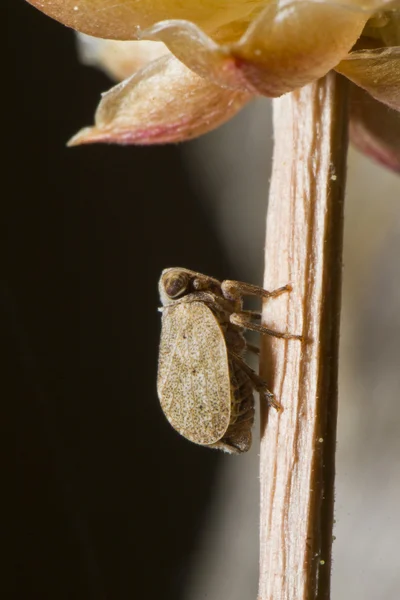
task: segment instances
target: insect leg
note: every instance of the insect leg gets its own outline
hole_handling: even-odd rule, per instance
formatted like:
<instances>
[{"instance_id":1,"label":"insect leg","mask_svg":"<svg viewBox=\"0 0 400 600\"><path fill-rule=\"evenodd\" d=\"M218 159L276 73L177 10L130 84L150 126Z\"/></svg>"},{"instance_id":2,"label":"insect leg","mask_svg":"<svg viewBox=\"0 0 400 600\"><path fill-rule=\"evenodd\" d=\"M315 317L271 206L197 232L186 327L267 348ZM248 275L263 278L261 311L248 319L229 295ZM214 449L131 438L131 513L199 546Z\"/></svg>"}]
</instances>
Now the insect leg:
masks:
<instances>
[{"instance_id":1,"label":"insect leg","mask_svg":"<svg viewBox=\"0 0 400 600\"><path fill-rule=\"evenodd\" d=\"M261 354L260 353L260 351L259 347L249 343L246 340L246 349L251 352L257 355Z\"/></svg>"},{"instance_id":2,"label":"insect leg","mask_svg":"<svg viewBox=\"0 0 400 600\"><path fill-rule=\"evenodd\" d=\"M240 454L248 450L250 446L248 444L248 448L243 448L237 447L232 444L226 443L222 441L218 441L218 442L208 445L209 448L212 448L221 450L229 454Z\"/></svg>"},{"instance_id":3,"label":"insect leg","mask_svg":"<svg viewBox=\"0 0 400 600\"><path fill-rule=\"evenodd\" d=\"M288 333L284 332L279 332L270 329L258 324L252 322L242 313L234 313L230 315L230 322L235 325L263 334L269 335L275 337L285 339L292 339L303 340L303 336Z\"/></svg>"},{"instance_id":4,"label":"insect leg","mask_svg":"<svg viewBox=\"0 0 400 600\"><path fill-rule=\"evenodd\" d=\"M274 394L268 390L267 385L263 378L258 375L242 358L233 352L229 352L229 355L240 367L249 377L256 391L266 399L269 405L274 407L278 411L282 411L282 406L276 399Z\"/></svg>"},{"instance_id":5,"label":"insect leg","mask_svg":"<svg viewBox=\"0 0 400 600\"><path fill-rule=\"evenodd\" d=\"M260 319L261 319L262 316L260 312L259 311L247 310L240 310L241 314L248 316L249 318Z\"/></svg>"},{"instance_id":6,"label":"insect leg","mask_svg":"<svg viewBox=\"0 0 400 600\"><path fill-rule=\"evenodd\" d=\"M258 286L233 280L226 280L222 282L221 287L224 297L230 300L236 300L241 298L242 296L247 295L255 296L265 298L277 297L283 293L288 292L292 290L292 286L289 284L272 291L268 291Z\"/></svg>"}]
</instances>

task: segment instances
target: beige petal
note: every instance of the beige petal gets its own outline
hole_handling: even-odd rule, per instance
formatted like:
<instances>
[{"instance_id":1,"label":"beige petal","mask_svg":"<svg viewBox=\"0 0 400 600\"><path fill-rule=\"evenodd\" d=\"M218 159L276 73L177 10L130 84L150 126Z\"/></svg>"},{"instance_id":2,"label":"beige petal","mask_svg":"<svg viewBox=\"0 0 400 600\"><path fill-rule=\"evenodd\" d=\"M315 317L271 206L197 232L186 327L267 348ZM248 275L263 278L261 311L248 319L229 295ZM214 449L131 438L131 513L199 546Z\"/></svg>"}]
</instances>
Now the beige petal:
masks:
<instances>
[{"instance_id":1,"label":"beige petal","mask_svg":"<svg viewBox=\"0 0 400 600\"><path fill-rule=\"evenodd\" d=\"M112 0L27 0L33 5L55 19L81 32L98 37L111 39L128 40L137 39L137 29L148 27L160 21L168 19L184 19L192 21L205 30L210 32L240 19L246 19L257 7L261 8L266 4L265 0L122 0L118 1Z\"/></svg>"},{"instance_id":2,"label":"beige petal","mask_svg":"<svg viewBox=\"0 0 400 600\"><path fill-rule=\"evenodd\" d=\"M377 42L375 47L390 46L400 46L400 0L398 0L397 5L399 8L394 10L379 12L372 18L368 22L363 32L363 36L371 38Z\"/></svg>"},{"instance_id":3,"label":"beige petal","mask_svg":"<svg viewBox=\"0 0 400 600\"><path fill-rule=\"evenodd\" d=\"M352 86L351 106L350 113L351 117L350 124L350 133L351 139L357 148L378 162L400 173L400 113L391 109L374 99L366 92L360 88Z\"/></svg>"},{"instance_id":4,"label":"beige petal","mask_svg":"<svg viewBox=\"0 0 400 600\"><path fill-rule=\"evenodd\" d=\"M396 47L354 51L336 67L337 71L343 74L356 84L366 90L375 98L396 110L400 110L400 46Z\"/></svg>"},{"instance_id":5,"label":"beige petal","mask_svg":"<svg viewBox=\"0 0 400 600\"><path fill-rule=\"evenodd\" d=\"M278 96L301 86L324 75L348 53L361 33L370 13L363 9L355 8L340 4L296 1L298 2L270 4L250 26L238 42L231 44L218 44L194 24L186 21L171 20L159 23L140 34L142 38L163 41L173 53L192 70L222 86L245 90L270 96Z\"/></svg>"},{"instance_id":6,"label":"beige petal","mask_svg":"<svg viewBox=\"0 0 400 600\"><path fill-rule=\"evenodd\" d=\"M101 68L112 78L119 81L127 78L154 60L168 53L168 50L164 44L160 42L142 41L127 41L107 40L86 35L78 32L77 37L78 50L80 59L84 64Z\"/></svg>"},{"instance_id":7,"label":"beige petal","mask_svg":"<svg viewBox=\"0 0 400 600\"><path fill-rule=\"evenodd\" d=\"M104 142L124 144L151 144L183 141L199 136L217 127L232 117L251 99L251 95L239 91L225 90L201 78L192 72L173 56L169 55L155 61L128 79L104 94L96 113L94 126L81 130L68 144L77 145L85 143Z\"/></svg>"},{"instance_id":8,"label":"beige petal","mask_svg":"<svg viewBox=\"0 0 400 600\"><path fill-rule=\"evenodd\" d=\"M371 10L376 13L379 13L379 11L389 11L398 8L400 5L400 0L355 0L347 4L351 4L356 5L369 11Z\"/></svg>"}]
</instances>

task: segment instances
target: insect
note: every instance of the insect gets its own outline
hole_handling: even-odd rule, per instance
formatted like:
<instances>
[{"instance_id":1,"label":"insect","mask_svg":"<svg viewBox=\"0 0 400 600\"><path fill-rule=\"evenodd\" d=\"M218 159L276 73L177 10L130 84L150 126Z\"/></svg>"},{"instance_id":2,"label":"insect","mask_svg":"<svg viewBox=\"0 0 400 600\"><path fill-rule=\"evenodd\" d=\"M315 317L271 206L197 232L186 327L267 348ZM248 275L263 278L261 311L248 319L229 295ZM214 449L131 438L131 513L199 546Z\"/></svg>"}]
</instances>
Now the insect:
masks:
<instances>
[{"instance_id":1,"label":"insect","mask_svg":"<svg viewBox=\"0 0 400 600\"><path fill-rule=\"evenodd\" d=\"M162 303L162 327L158 371L157 389L162 409L173 428L186 438L194 443L236 454L245 452L250 449L252 438L251 430L254 419L254 391L258 392L275 409L280 410L281 406L267 387L265 381L250 368L243 358L246 349L258 353L258 348L247 343L243 334L245 329L286 339L303 339L299 336L273 331L253 321L261 316L259 312L243 310L243 296L250 295L266 298L273 298L291 290L291 286L287 285L270 292L254 285L228 280L223 281L183 268L170 268L163 271L159 283L160 298Z\"/></svg>"}]
</instances>

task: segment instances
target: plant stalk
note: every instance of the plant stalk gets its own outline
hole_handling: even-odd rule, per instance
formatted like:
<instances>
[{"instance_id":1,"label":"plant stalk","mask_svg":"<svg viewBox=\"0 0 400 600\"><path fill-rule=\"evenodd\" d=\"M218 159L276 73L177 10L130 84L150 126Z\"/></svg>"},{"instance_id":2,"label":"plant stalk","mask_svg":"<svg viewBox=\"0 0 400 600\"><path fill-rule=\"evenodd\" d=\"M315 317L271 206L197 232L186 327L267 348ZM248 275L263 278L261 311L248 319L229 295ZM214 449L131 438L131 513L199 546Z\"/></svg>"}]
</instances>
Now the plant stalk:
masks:
<instances>
[{"instance_id":1,"label":"plant stalk","mask_svg":"<svg viewBox=\"0 0 400 600\"><path fill-rule=\"evenodd\" d=\"M285 410L278 414L262 407L260 468L261 492L259 600L328 600L330 596L338 384L338 364L343 232L343 217L348 139L348 86L344 78L332 72L325 77L301 89L273 101L275 142L267 222L264 288L271 290L291 282L294 291L269 301L264 307L263 320L270 328L304 336L303 342L270 338L264 340L261 357L261 372Z\"/></svg>"}]
</instances>

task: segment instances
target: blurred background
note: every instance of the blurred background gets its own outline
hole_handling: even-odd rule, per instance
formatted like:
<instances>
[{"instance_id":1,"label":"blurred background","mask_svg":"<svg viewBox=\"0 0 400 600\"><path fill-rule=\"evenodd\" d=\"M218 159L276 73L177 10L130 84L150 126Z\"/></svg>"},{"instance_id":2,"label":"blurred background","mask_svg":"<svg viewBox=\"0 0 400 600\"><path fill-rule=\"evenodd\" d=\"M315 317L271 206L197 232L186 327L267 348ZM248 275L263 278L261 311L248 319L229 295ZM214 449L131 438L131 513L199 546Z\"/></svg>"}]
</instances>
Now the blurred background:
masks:
<instances>
[{"instance_id":1,"label":"blurred background","mask_svg":"<svg viewBox=\"0 0 400 600\"><path fill-rule=\"evenodd\" d=\"M270 102L258 100L220 130L184 145L146 148L95 146L67 149L65 143L81 126L91 124L100 93L112 85L103 73L78 63L73 34L20 0L9 0L7 75L11 116L5 115L7 164L3 201L5 261L1 279L1 308L12 384L18 395L17 434L18 463L17 498L18 598L120 600L137 596L167 600L256 600L258 565L258 441L247 455L234 458L195 447L174 433L160 410L155 391L160 324L157 283L162 268L180 265L222 278L235 278L262 283L265 214L272 150ZM336 510L333 582L333 600L396 600L400 585L400 559L397 550L400 496L400 179L350 151L345 237Z\"/></svg>"}]
</instances>

